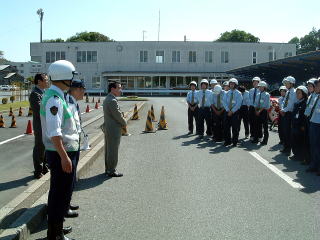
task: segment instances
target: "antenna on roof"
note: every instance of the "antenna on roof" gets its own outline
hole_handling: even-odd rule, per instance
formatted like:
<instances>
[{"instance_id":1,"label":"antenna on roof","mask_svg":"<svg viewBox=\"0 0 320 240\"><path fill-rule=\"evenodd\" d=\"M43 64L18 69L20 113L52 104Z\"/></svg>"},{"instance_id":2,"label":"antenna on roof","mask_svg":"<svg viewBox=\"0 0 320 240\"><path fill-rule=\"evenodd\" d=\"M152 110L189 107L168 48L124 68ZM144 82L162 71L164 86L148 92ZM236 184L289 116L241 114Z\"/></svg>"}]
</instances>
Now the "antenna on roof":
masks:
<instances>
[{"instance_id":1,"label":"antenna on roof","mask_svg":"<svg viewBox=\"0 0 320 240\"><path fill-rule=\"evenodd\" d=\"M158 42L160 38L160 8L159 11L159 15L158 28Z\"/></svg>"}]
</instances>

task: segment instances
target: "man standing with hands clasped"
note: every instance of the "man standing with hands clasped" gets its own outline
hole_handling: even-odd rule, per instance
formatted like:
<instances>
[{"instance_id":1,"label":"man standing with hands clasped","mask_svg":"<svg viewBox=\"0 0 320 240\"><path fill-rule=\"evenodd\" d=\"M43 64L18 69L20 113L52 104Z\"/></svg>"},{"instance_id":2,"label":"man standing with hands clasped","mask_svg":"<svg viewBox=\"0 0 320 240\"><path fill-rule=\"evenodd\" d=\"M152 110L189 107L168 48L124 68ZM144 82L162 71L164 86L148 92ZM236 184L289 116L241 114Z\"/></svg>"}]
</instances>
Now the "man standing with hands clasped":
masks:
<instances>
[{"instance_id":1,"label":"man standing with hands clasped","mask_svg":"<svg viewBox=\"0 0 320 240\"><path fill-rule=\"evenodd\" d=\"M105 172L108 177L122 177L124 174L117 172L116 168L118 163L118 153L120 144L121 136L121 128L127 125L126 121L123 116L119 106L117 98L121 95L121 84L117 82L110 82L108 88L109 93L105 99L103 103L104 119L105 146Z\"/></svg>"}]
</instances>

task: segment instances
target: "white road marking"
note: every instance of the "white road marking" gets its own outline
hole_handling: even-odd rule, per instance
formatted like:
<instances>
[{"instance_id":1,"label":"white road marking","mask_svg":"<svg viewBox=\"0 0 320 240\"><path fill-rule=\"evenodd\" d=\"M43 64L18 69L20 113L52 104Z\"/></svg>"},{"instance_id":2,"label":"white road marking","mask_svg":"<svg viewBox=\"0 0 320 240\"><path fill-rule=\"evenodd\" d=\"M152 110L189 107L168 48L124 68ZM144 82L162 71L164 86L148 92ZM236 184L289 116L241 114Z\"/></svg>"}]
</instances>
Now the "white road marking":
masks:
<instances>
[{"instance_id":1,"label":"white road marking","mask_svg":"<svg viewBox=\"0 0 320 240\"><path fill-rule=\"evenodd\" d=\"M26 135L24 134L17 136L10 139L8 139L4 141L0 142L0 145L2 145L9 142L22 137Z\"/></svg>"},{"instance_id":2,"label":"white road marking","mask_svg":"<svg viewBox=\"0 0 320 240\"><path fill-rule=\"evenodd\" d=\"M293 181L293 179L284 173L276 167L268 162L268 161L261 157L258 153L254 152L249 152L251 155L264 165L281 178L285 181L291 186L294 188L301 189L305 188L299 183Z\"/></svg>"}]
</instances>

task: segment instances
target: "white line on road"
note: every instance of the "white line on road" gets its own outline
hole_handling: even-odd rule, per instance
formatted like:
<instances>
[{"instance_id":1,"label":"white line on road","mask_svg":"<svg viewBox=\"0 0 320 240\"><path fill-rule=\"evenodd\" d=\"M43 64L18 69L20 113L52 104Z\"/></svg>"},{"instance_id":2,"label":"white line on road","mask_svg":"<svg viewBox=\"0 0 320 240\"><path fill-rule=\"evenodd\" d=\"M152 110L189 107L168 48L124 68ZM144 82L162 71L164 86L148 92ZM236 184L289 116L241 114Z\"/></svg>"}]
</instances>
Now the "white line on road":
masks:
<instances>
[{"instance_id":1,"label":"white line on road","mask_svg":"<svg viewBox=\"0 0 320 240\"><path fill-rule=\"evenodd\" d=\"M258 153L254 152L248 152L260 162L264 165L281 178L285 181L291 186L294 188L303 189L304 187L299 183L293 181L293 179L284 173L276 167L268 162L268 161L261 157Z\"/></svg>"},{"instance_id":2,"label":"white line on road","mask_svg":"<svg viewBox=\"0 0 320 240\"><path fill-rule=\"evenodd\" d=\"M17 136L10 139L8 139L4 141L0 142L0 145L2 145L9 142L22 137L26 135L24 134Z\"/></svg>"}]
</instances>

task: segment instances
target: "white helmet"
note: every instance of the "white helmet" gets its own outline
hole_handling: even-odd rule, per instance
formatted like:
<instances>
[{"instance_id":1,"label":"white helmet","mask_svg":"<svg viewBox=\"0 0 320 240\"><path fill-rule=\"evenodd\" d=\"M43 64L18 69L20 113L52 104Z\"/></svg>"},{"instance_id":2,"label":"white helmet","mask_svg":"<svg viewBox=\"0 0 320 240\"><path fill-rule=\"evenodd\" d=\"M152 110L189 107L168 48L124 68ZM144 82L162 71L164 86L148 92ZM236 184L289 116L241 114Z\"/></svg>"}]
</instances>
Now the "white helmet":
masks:
<instances>
[{"instance_id":1,"label":"white helmet","mask_svg":"<svg viewBox=\"0 0 320 240\"><path fill-rule=\"evenodd\" d=\"M297 87L297 91L299 89L300 90L306 94L307 96L308 94L308 89L304 86L300 85L302 86Z\"/></svg>"},{"instance_id":2,"label":"white helmet","mask_svg":"<svg viewBox=\"0 0 320 240\"><path fill-rule=\"evenodd\" d=\"M234 84L238 85L238 80L235 78L231 78L229 81L229 85L231 83L236 83Z\"/></svg>"},{"instance_id":3,"label":"white helmet","mask_svg":"<svg viewBox=\"0 0 320 240\"><path fill-rule=\"evenodd\" d=\"M296 81L294 77L290 76L289 76L285 78L284 78L282 82L283 82L284 85L286 83L284 82L288 82L294 84L295 84Z\"/></svg>"},{"instance_id":4,"label":"white helmet","mask_svg":"<svg viewBox=\"0 0 320 240\"><path fill-rule=\"evenodd\" d=\"M282 90L287 91L287 88L285 86L281 86L279 89L280 92Z\"/></svg>"},{"instance_id":5,"label":"white helmet","mask_svg":"<svg viewBox=\"0 0 320 240\"><path fill-rule=\"evenodd\" d=\"M54 62L49 66L48 70L48 74L51 81L55 81L72 80L77 73L74 66L71 62L64 60L59 60Z\"/></svg>"},{"instance_id":6,"label":"white helmet","mask_svg":"<svg viewBox=\"0 0 320 240\"><path fill-rule=\"evenodd\" d=\"M209 83L207 79L202 79L200 84L204 83L208 85L209 85Z\"/></svg>"},{"instance_id":7,"label":"white helmet","mask_svg":"<svg viewBox=\"0 0 320 240\"><path fill-rule=\"evenodd\" d=\"M267 83L264 81L260 81L258 85L258 87L263 87L267 88Z\"/></svg>"},{"instance_id":8,"label":"white helmet","mask_svg":"<svg viewBox=\"0 0 320 240\"><path fill-rule=\"evenodd\" d=\"M189 86L194 85L197 87L197 83L195 81L191 81L189 85Z\"/></svg>"},{"instance_id":9,"label":"white helmet","mask_svg":"<svg viewBox=\"0 0 320 240\"><path fill-rule=\"evenodd\" d=\"M216 79L212 79L210 82L210 84L218 84L217 80Z\"/></svg>"},{"instance_id":10,"label":"white helmet","mask_svg":"<svg viewBox=\"0 0 320 240\"><path fill-rule=\"evenodd\" d=\"M252 81L256 81L260 82L261 81L260 77L257 76L253 78Z\"/></svg>"},{"instance_id":11,"label":"white helmet","mask_svg":"<svg viewBox=\"0 0 320 240\"><path fill-rule=\"evenodd\" d=\"M214 94L218 95L218 93L219 95L222 90L222 87L220 85L216 85L213 90Z\"/></svg>"},{"instance_id":12,"label":"white helmet","mask_svg":"<svg viewBox=\"0 0 320 240\"><path fill-rule=\"evenodd\" d=\"M315 85L315 81L319 80L315 78L312 78L310 79L305 83Z\"/></svg>"},{"instance_id":13,"label":"white helmet","mask_svg":"<svg viewBox=\"0 0 320 240\"><path fill-rule=\"evenodd\" d=\"M223 81L223 86L229 86L229 81L225 81L224 83Z\"/></svg>"}]
</instances>

